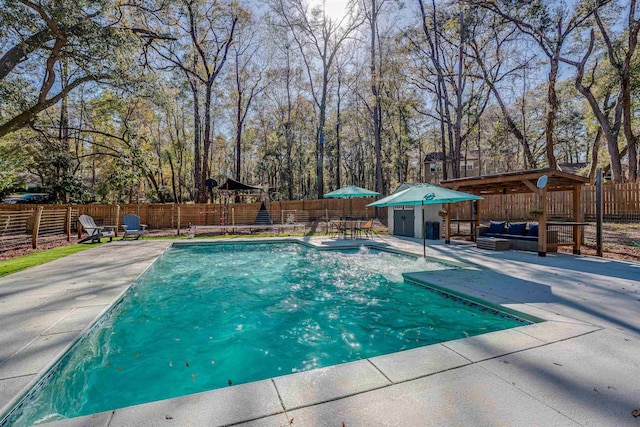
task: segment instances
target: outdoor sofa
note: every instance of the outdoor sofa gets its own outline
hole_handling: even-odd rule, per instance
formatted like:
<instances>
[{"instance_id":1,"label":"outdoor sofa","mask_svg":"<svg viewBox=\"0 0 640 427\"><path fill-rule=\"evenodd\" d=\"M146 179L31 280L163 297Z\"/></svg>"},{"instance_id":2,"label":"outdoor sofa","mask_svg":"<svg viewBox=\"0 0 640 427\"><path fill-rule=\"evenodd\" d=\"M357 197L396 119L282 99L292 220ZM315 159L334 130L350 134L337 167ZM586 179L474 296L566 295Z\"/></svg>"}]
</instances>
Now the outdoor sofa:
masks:
<instances>
[{"instance_id":1,"label":"outdoor sofa","mask_svg":"<svg viewBox=\"0 0 640 427\"><path fill-rule=\"evenodd\" d=\"M538 252L538 223L517 222L509 223L505 221L490 221L489 226L481 225L477 227L477 238L481 238L492 237L510 240L510 249L515 250L534 252ZM557 240L557 231L553 230L549 230L547 236L548 243L555 243ZM556 252L558 248L550 247L547 252Z\"/></svg>"}]
</instances>

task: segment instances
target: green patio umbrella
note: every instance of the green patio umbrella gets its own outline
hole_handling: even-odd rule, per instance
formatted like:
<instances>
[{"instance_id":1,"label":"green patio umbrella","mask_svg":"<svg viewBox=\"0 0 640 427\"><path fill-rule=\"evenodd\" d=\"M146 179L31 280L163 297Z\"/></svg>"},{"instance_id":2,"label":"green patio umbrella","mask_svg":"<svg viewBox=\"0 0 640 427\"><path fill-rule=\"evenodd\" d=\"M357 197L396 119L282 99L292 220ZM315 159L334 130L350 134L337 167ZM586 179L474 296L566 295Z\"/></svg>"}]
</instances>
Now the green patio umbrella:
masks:
<instances>
[{"instance_id":1,"label":"green patio umbrella","mask_svg":"<svg viewBox=\"0 0 640 427\"><path fill-rule=\"evenodd\" d=\"M324 197L327 198L348 198L348 199L364 197L372 197L380 194L377 192L373 191L353 185L349 185L325 194ZM351 200L350 202L350 214L352 213Z\"/></svg>"},{"instance_id":2,"label":"green patio umbrella","mask_svg":"<svg viewBox=\"0 0 640 427\"><path fill-rule=\"evenodd\" d=\"M381 207L411 205L437 204L442 203L454 203L462 201L477 200L481 200L482 197L471 194L445 188L429 184L417 184L372 203L366 206Z\"/></svg>"},{"instance_id":3,"label":"green patio umbrella","mask_svg":"<svg viewBox=\"0 0 640 427\"><path fill-rule=\"evenodd\" d=\"M482 197L437 186L430 184L417 184L372 203L366 206L385 207L414 205L419 205L449 203L474 200L481 200ZM426 235L423 229L423 254L426 258ZM422 209L422 223L424 228L424 209Z\"/></svg>"}]
</instances>

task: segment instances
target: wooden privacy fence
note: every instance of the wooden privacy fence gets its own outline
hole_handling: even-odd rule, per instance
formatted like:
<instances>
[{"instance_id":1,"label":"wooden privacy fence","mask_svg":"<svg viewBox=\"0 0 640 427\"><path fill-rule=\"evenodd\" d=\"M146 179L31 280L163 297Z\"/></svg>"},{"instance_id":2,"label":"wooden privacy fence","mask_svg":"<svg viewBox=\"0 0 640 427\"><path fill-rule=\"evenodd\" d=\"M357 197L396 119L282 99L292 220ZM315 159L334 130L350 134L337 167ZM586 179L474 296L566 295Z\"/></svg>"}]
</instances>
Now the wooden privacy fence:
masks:
<instances>
[{"instance_id":1,"label":"wooden privacy fence","mask_svg":"<svg viewBox=\"0 0 640 427\"><path fill-rule=\"evenodd\" d=\"M39 209L41 213L39 225L34 244L37 245L37 236L67 232L67 226L65 221L67 209L72 207L72 216L69 222L70 230L80 232L76 225L78 216L84 214L93 217L97 225L106 225L117 226L121 231L122 217L128 214L135 214L141 217L141 222L148 225L149 229L170 229L187 228L190 224L199 226L242 225L251 225L255 222L262 203L198 204L170 204L75 205L71 206L51 205L30 205L26 204L4 205L0 208L6 215L0 217L0 227L8 223L7 236L18 236L19 240L32 235ZM371 218L376 214L375 209L366 207L366 204L373 202L375 198L358 198L353 200L343 199L332 199L265 202L265 207L273 224L305 223L313 221L324 220L328 217L351 216L363 218Z\"/></svg>"},{"instance_id":2,"label":"wooden privacy fence","mask_svg":"<svg viewBox=\"0 0 640 427\"><path fill-rule=\"evenodd\" d=\"M640 183L626 183L624 184L604 184L603 189L603 210L605 221L627 221L640 220ZM484 196L481 206L480 218L489 219L529 219L533 218L529 211L540 209L539 201L536 195L532 193L522 193L520 194L496 195ZM549 192L547 202L547 214L552 217L572 218L572 192ZM582 187L581 204L581 209L586 220L595 220L596 212L596 199L595 186L588 185ZM454 215L460 218L470 218L470 203L461 203L456 206Z\"/></svg>"},{"instance_id":3,"label":"wooden privacy fence","mask_svg":"<svg viewBox=\"0 0 640 427\"><path fill-rule=\"evenodd\" d=\"M51 205L46 208L43 206L32 207L23 210L19 209L5 209L4 205L0 210L0 250L6 250L16 246L24 244L31 239L31 244L34 249L38 247L39 239L52 236L66 235L67 241L70 241L71 230L76 227L78 212L78 208L70 206Z\"/></svg>"},{"instance_id":4,"label":"wooden privacy fence","mask_svg":"<svg viewBox=\"0 0 640 427\"><path fill-rule=\"evenodd\" d=\"M71 207L71 220L67 221L66 214L68 207L59 205L43 205L41 218L35 240L37 246L37 236L66 233L68 228L76 230L77 217L82 214L91 215L98 225L113 225L121 227L123 215L135 214L141 217L141 222L148 225L150 229L172 229L185 228L189 225L252 225L255 221L262 203L198 204L168 204L75 205ZM373 202L376 198L356 198L352 199L332 199L281 201L264 202L271 221L275 224L321 221L334 217L350 216L360 218L387 217L387 209L366 208L367 204ZM603 185L604 215L606 220L640 220L640 183L608 184ZM540 208L538 198L532 193L486 196L481 204L481 217L487 219L533 219L529 211ZM0 249L4 242L32 235L39 206L22 204L10 205L0 205ZM552 192L548 194L547 210L550 217L571 217L572 192ZM582 188L581 207L586 220L593 220L596 214L595 197L595 187L589 185ZM458 203L455 209L454 218L470 218L470 203Z\"/></svg>"}]
</instances>

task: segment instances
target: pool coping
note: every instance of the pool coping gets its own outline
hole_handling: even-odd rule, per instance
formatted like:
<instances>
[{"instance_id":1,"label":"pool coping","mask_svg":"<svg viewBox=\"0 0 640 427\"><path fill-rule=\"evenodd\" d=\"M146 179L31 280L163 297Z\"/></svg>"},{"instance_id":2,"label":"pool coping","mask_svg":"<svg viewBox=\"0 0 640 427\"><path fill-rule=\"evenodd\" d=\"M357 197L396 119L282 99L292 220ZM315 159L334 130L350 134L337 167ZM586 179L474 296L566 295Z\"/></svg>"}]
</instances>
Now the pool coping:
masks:
<instances>
[{"instance_id":1,"label":"pool coping","mask_svg":"<svg viewBox=\"0 0 640 427\"><path fill-rule=\"evenodd\" d=\"M258 420L276 415L283 415L289 411L333 401L400 384L466 366L596 332L603 328L584 322L568 321L553 315L544 320L527 311L524 303L518 312L544 322L432 345L299 373L292 374L221 389L133 406L51 423L47 425L67 425L71 422L99 424L103 421L107 424L112 425L144 417L150 422L149 416L168 419L165 408L172 407L179 412L200 404L204 401L227 401L241 390L246 395L271 395L270 399L259 412L243 413L234 418L224 417L224 412L230 408L208 408L209 416L224 422L218 425L232 425ZM322 247L300 239L289 238L261 240L253 239L244 240L236 239L231 240L167 242L166 246L151 262L133 263L132 267L143 267L129 284L54 360L49 362L39 377L31 381L21 394L5 407L12 407L57 364L60 358L92 329L96 326L105 313L112 309L135 282L161 255L175 245L203 245L269 241L275 243L286 242L299 243L322 250L331 250L337 247ZM406 278L437 289L442 288L414 277L414 273L408 273ZM459 294L472 301L476 298L444 287L447 294ZM553 340L544 339L550 329L559 333ZM390 250L387 246L363 243L367 246ZM484 344L481 348L491 348L490 352L478 352L478 344ZM394 249L390 251L416 256L416 254ZM11 411L2 413L2 424ZM360 246L360 242L356 245L339 245L343 248ZM500 306L501 311L517 311ZM558 330L567 329L567 325L571 325L565 333ZM311 383L313 393L307 392ZM492 306L490 302L477 298Z\"/></svg>"}]
</instances>

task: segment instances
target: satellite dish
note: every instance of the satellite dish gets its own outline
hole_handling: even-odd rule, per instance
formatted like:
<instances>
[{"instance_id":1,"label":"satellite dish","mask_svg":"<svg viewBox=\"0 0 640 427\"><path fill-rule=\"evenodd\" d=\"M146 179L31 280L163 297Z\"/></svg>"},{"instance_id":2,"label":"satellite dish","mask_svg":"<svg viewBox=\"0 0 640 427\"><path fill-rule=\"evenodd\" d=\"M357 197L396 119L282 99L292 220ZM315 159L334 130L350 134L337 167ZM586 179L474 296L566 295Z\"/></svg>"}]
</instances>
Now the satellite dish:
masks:
<instances>
[{"instance_id":1,"label":"satellite dish","mask_svg":"<svg viewBox=\"0 0 640 427\"><path fill-rule=\"evenodd\" d=\"M547 186L548 181L548 177L547 175L543 175L539 177L536 184L537 188L542 189Z\"/></svg>"}]
</instances>

